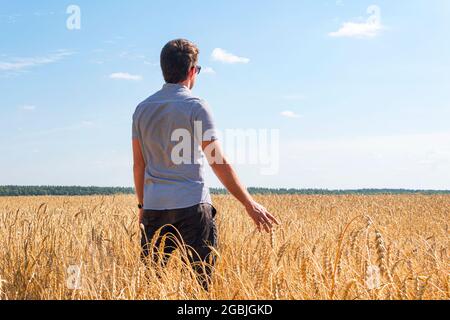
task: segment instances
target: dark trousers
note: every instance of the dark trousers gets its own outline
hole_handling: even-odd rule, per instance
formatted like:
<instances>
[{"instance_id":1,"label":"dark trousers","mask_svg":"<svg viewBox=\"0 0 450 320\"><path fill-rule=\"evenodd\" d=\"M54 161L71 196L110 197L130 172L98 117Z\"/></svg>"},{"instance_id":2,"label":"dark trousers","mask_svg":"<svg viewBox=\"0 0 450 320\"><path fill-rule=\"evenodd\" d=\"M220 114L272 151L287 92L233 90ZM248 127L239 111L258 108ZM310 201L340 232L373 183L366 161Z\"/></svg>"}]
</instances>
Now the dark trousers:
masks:
<instances>
[{"instance_id":1,"label":"dark trousers","mask_svg":"<svg viewBox=\"0 0 450 320\"><path fill-rule=\"evenodd\" d=\"M189 260L184 262L191 265L199 282L205 290L209 289L212 274L216 259L211 248L217 248L217 231L215 218L217 213L216 209L210 204L200 204L189 208L159 211L160 210L145 210L142 223L145 229L142 233L141 243L142 247L142 257L145 262L150 262L154 263L158 266L165 267L172 253L177 249L181 249L183 256Z\"/></svg>"}]
</instances>

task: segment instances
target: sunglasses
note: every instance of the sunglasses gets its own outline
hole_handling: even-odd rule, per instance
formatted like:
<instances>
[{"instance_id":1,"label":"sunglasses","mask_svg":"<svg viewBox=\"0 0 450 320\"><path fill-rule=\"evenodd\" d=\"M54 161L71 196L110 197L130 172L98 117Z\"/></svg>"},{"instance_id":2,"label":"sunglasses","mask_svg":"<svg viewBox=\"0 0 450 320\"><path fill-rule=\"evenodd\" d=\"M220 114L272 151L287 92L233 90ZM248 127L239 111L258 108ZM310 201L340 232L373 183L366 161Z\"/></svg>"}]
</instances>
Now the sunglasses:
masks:
<instances>
[{"instance_id":1,"label":"sunglasses","mask_svg":"<svg viewBox=\"0 0 450 320\"><path fill-rule=\"evenodd\" d=\"M199 74L200 74L200 73L202 69L202 67L197 65L195 68L196 69L196 73Z\"/></svg>"}]
</instances>

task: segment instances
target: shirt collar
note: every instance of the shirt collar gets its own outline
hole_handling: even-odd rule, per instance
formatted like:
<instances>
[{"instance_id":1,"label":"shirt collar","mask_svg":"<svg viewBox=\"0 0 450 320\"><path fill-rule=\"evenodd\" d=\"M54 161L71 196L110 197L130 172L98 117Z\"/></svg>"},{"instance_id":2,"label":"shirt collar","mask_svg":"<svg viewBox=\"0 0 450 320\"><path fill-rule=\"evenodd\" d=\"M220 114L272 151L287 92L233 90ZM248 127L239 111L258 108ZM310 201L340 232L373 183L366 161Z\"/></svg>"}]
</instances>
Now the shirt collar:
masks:
<instances>
[{"instance_id":1,"label":"shirt collar","mask_svg":"<svg viewBox=\"0 0 450 320\"><path fill-rule=\"evenodd\" d=\"M164 83L163 89L168 90L186 90L190 91L190 89L186 86L179 84L166 83L165 85Z\"/></svg>"}]
</instances>

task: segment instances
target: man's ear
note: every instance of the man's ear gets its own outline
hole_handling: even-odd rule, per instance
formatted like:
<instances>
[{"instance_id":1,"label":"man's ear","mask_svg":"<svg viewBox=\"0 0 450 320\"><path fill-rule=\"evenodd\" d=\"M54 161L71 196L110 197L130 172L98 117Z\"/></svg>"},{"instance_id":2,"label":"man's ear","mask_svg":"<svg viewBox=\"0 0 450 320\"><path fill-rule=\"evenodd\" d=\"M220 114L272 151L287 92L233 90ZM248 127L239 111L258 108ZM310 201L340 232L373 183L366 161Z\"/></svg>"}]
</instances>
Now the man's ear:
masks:
<instances>
[{"instance_id":1,"label":"man's ear","mask_svg":"<svg viewBox=\"0 0 450 320\"><path fill-rule=\"evenodd\" d=\"M196 71L195 67L192 67L189 72L189 77L192 78L195 76L196 72Z\"/></svg>"}]
</instances>

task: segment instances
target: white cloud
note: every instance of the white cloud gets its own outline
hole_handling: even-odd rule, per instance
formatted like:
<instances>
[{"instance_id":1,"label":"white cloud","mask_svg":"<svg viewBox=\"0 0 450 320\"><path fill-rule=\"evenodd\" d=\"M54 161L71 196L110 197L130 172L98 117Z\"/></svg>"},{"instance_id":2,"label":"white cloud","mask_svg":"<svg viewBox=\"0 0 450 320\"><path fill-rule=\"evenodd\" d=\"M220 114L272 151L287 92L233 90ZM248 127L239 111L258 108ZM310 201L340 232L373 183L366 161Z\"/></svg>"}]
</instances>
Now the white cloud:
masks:
<instances>
[{"instance_id":1,"label":"white cloud","mask_svg":"<svg viewBox=\"0 0 450 320\"><path fill-rule=\"evenodd\" d=\"M244 57L240 57L226 51L226 50L219 48L215 48L217 49L214 49L211 56L214 61L231 64L241 63L246 64L250 62L250 59Z\"/></svg>"},{"instance_id":2,"label":"white cloud","mask_svg":"<svg viewBox=\"0 0 450 320\"><path fill-rule=\"evenodd\" d=\"M365 38L369 38L377 36L378 34L383 28L382 26L378 24L363 23L345 22L338 31L328 34L332 37L346 37Z\"/></svg>"},{"instance_id":3,"label":"white cloud","mask_svg":"<svg viewBox=\"0 0 450 320\"><path fill-rule=\"evenodd\" d=\"M216 74L215 70L213 68L209 67L206 67L202 69L202 73L209 74Z\"/></svg>"},{"instance_id":4,"label":"white cloud","mask_svg":"<svg viewBox=\"0 0 450 320\"><path fill-rule=\"evenodd\" d=\"M143 77L139 75L133 75L129 73L121 72L117 72L119 73L114 73L109 76L111 78L109 79L120 80L135 81L139 81L143 80Z\"/></svg>"},{"instance_id":5,"label":"white cloud","mask_svg":"<svg viewBox=\"0 0 450 320\"><path fill-rule=\"evenodd\" d=\"M102 60L91 60L90 62L94 64L101 65L103 65L105 62Z\"/></svg>"},{"instance_id":6,"label":"white cloud","mask_svg":"<svg viewBox=\"0 0 450 320\"><path fill-rule=\"evenodd\" d=\"M20 14L14 14L10 15L0 15L0 23L3 22L5 22L9 24L12 24L17 22L18 18L20 18L23 16Z\"/></svg>"},{"instance_id":7,"label":"white cloud","mask_svg":"<svg viewBox=\"0 0 450 320\"><path fill-rule=\"evenodd\" d=\"M367 10L367 14L371 14L368 19L364 22L344 22L338 31L333 32L329 33L329 36L334 37L365 38L371 38L376 37L379 33L385 29L381 22L381 9L377 6L370 6Z\"/></svg>"},{"instance_id":8,"label":"white cloud","mask_svg":"<svg viewBox=\"0 0 450 320\"><path fill-rule=\"evenodd\" d=\"M147 58L144 54L133 52L125 51L123 51L118 54L119 58L135 61L141 60L146 61L147 59Z\"/></svg>"},{"instance_id":9,"label":"white cloud","mask_svg":"<svg viewBox=\"0 0 450 320\"><path fill-rule=\"evenodd\" d=\"M28 111L32 112L36 110L38 108L34 105L24 105L19 108L24 111Z\"/></svg>"},{"instance_id":10,"label":"white cloud","mask_svg":"<svg viewBox=\"0 0 450 320\"><path fill-rule=\"evenodd\" d=\"M43 65L54 63L59 61L68 56L69 56L75 53L65 50L60 50L56 52L45 56L39 57L17 58L13 58L8 61L0 61L0 71L12 71L14 72L23 71L27 69Z\"/></svg>"},{"instance_id":11,"label":"white cloud","mask_svg":"<svg viewBox=\"0 0 450 320\"><path fill-rule=\"evenodd\" d=\"M45 12L37 11L33 13L33 15L38 17L47 16L53 15L56 13L52 11L50 12Z\"/></svg>"},{"instance_id":12,"label":"white cloud","mask_svg":"<svg viewBox=\"0 0 450 320\"><path fill-rule=\"evenodd\" d=\"M147 65L154 67L157 67L161 64L154 62L152 62L148 60L144 60L144 64Z\"/></svg>"},{"instance_id":13,"label":"white cloud","mask_svg":"<svg viewBox=\"0 0 450 320\"><path fill-rule=\"evenodd\" d=\"M95 129L96 125L97 124L93 121L88 120L84 120L79 122L60 127L57 127L45 129L38 131L31 132L26 134L25 137L29 137L34 139L40 137L45 136L60 135L67 132L80 131L82 131L90 129ZM22 127L21 130L18 131L23 131Z\"/></svg>"},{"instance_id":14,"label":"white cloud","mask_svg":"<svg viewBox=\"0 0 450 320\"><path fill-rule=\"evenodd\" d=\"M300 118L301 116L292 111L284 111L282 112L281 113L281 114L283 117L295 119L296 118Z\"/></svg>"}]
</instances>

